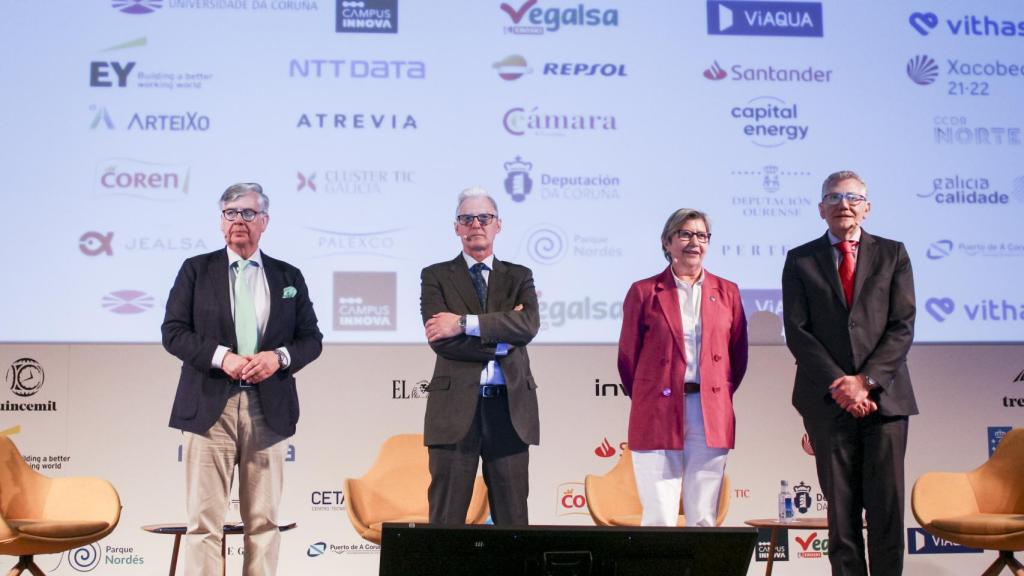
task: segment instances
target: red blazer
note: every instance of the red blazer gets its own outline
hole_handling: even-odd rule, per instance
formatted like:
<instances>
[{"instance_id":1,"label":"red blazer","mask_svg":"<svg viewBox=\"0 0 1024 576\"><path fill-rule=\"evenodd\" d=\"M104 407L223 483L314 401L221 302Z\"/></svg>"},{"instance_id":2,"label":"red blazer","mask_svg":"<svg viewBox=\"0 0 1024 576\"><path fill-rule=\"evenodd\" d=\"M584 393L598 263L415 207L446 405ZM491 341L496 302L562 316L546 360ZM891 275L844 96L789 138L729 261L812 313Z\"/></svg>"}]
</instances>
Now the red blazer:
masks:
<instances>
[{"instance_id":1,"label":"red blazer","mask_svg":"<svg viewBox=\"0 0 1024 576\"><path fill-rule=\"evenodd\" d=\"M628 434L629 447L634 450L683 449L684 427L684 378L686 366L678 292L670 267L660 274L634 283L625 298L618 356L618 369L625 390L632 400ZM748 346L746 320L737 285L705 271L701 299L701 325L702 331L700 357L701 398L708 447L734 449L735 441L735 421L732 398L745 373L748 359Z\"/></svg>"}]
</instances>

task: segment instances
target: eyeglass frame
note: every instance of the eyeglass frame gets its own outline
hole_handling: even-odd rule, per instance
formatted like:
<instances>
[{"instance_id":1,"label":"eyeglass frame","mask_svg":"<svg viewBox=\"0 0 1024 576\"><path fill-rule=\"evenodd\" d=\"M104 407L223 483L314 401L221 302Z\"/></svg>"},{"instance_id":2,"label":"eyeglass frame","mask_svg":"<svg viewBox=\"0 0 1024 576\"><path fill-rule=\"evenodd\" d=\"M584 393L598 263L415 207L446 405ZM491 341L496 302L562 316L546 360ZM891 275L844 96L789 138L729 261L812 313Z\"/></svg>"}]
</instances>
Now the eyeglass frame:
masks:
<instances>
[{"instance_id":1,"label":"eyeglass frame","mask_svg":"<svg viewBox=\"0 0 1024 576\"><path fill-rule=\"evenodd\" d=\"M672 235L676 240L681 240L687 243L691 242L691 240L696 239L698 244L707 244L710 242L712 235L711 233L699 231L695 232L687 230L678 229L673 232ZM701 239L700 235L702 235L706 238ZM689 236L686 238L683 236Z\"/></svg>"},{"instance_id":2,"label":"eyeglass frame","mask_svg":"<svg viewBox=\"0 0 1024 576\"><path fill-rule=\"evenodd\" d=\"M456 215L456 223L457 223L463 226L472 226L474 220L480 223L481 227L486 227L498 219L497 214L491 213L483 213L479 214L462 214ZM488 220L484 222L483 218Z\"/></svg>"},{"instance_id":3,"label":"eyeglass frame","mask_svg":"<svg viewBox=\"0 0 1024 576\"><path fill-rule=\"evenodd\" d=\"M221 211L222 217L226 220L232 222L236 220L239 216L245 222L252 222L256 220L257 216L266 215L267 211L258 210L254 210L250 208L239 209L233 208L228 208ZM246 218L245 213L253 214L250 218ZM229 212L233 214L233 216L229 216Z\"/></svg>"},{"instance_id":4,"label":"eyeglass frame","mask_svg":"<svg viewBox=\"0 0 1024 576\"><path fill-rule=\"evenodd\" d=\"M822 196L821 202L826 205L835 206L841 204L844 199L852 206L858 206L867 200L867 196L863 194L859 194L850 192L828 192Z\"/></svg>"}]
</instances>

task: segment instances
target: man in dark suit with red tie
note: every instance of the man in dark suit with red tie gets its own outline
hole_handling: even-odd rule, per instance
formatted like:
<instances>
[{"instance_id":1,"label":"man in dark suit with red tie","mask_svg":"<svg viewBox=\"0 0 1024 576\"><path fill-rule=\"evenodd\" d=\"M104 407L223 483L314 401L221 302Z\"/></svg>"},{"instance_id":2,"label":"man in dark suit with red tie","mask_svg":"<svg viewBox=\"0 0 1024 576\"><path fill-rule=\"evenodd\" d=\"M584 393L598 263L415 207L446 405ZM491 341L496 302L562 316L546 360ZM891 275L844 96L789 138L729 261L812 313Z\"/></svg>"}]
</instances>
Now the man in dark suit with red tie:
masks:
<instances>
[{"instance_id":1,"label":"man in dark suit with red tie","mask_svg":"<svg viewBox=\"0 0 1024 576\"><path fill-rule=\"evenodd\" d=\"M823 184L819 213L829 226L825 235L788 252L782 278L784 321L787 344L797 363L792 402L802 417L814 451L819 480L828 503L829 555L833 575L860 576L868 574L868 562L865 558L862 519L866 513L870 575L901 575L904 555L904 463L909 416L918 413L906 360L912 343L916 307L911 263L903 243L868 234L860 225L872 209L864 181L852 170L830 174Z\"/></svg>"},{"instance_id":2,"label":"man in dark suit with red tie","mask_svg":"<svg viewBox=\"0 0 1024 576\"><path fill-rule=\"evenodd\" d=\"M454 259L429 266L421 272L421 309L427 340L437 356L426 409L424 435L428 450L431 481L428 489L429 523L445 525L464 524L480 459L494 525L528 525L528 481L529 445L539 443L539 424L537 394L526 348L539 331L539 309L531 269L494 258L493 241L502 228L495 201L482 187L464 190L458 197L454 228L463 249Z\"/></svg>"},{"instance_id":3,"label":"man in dark suit with red tie","mask_svg":"<svg viewBox=\"0 0 1024 576\"><path fill-rule=\"evenodd\" d=\"M240 510L245 530L243 572L245 576L273 576L276 572L280 539L278 520L287 438L294 434L299 410L294 374L319 356L323 340L304 279L298 268L260 252L259 241L269 222L269 201L259 184L247 183L230 186L220 198L221 226L227 248L187 259L182 266L168 297L162 333L164 347L183 362L169 424L183 431L188 523L186 539L186 575L222 574L223 527L236 465L239 471Z\"/></svg>"}]
</instances>

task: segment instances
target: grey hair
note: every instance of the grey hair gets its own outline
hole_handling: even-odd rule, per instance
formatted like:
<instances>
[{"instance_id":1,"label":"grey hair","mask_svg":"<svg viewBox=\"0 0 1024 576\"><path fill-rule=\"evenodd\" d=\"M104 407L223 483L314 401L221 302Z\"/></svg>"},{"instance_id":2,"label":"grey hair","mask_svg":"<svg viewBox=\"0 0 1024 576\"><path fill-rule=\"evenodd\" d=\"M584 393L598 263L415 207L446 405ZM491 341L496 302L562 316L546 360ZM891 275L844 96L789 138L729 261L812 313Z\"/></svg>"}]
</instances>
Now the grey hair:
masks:
<instances>
[{"instance_id":1,"label":"grey hair","mask_svg":"<svg viewBox=\"0 0 1024 576\"><path fill-rule=\"evenodd\" d=\"M843 170L832 173L823 181L821 193L822 199L835 185L844 180L853 179L860 183L865 189L865 194L867 191L867 185L861 177L856 172L849 170Z\"/></svg>"},{"instance_id":2,"label":"grey hair","mask_svg":"<svg viewBox=\"0 0 1024 576\"><path fill-rule=\"evenodd\" d=\"M474 186L463 190L459 194L456 209L456 216L458 216L461 205L466 200L474 198L484 198L488 200L492 206L496 216L498 213L498 208L496 202L485 188L478 186Z\"/></svg>"},{"instance_id":3,"label":"grey hair","mask_svg":"<svg viewBox=\"0 0 1024 576\"><path fill-rule=\"evenodd\" d=\"M260 211L265 212L269 212L269 198L264 194L262 186L257 183L237 183L228 187L222 195L219 201L221 209L229 203L243 196L250 194L256 194Z\"/></svg>"},{"instance_id":4,"label":"grey hair","mask_svg":"<svg viewBox=\"0 0 1024 576\"><path fill-rule=\"evenodd\" d=\"M663 256L671 263L671 255L665 246L671 243L673 234L687 221L692 220L702 220L709 235L711 232L711 223L709 218L706 213L695 209L687 208L680 208L673 213L667 220L663 229L661 236Z\"/></svg>"}]
</instances>

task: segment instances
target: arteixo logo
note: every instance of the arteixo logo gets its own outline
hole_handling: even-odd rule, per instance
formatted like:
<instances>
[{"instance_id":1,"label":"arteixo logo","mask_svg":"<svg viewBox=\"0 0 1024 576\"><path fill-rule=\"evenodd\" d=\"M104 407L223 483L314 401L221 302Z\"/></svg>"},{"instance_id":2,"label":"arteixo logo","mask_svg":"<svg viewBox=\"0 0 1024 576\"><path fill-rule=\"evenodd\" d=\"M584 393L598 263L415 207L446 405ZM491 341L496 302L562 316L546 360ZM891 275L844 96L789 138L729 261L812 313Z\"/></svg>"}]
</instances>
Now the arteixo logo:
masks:
<instances>
[{"instance_id":1,"label":"arteixo logo","mask_svg":"<svg viewBox=\"0 0 1024 576\"><path fill-rule=\"evenodd\" d=\"M906 72L911 81L919 85L929 85L933 83L938 76L938 67L935 61L930 57L926 55L918 55L908 61L906 68Z\"/></svg>"},{"instance_id":2,"label":"arteixo logo","mask_svg":"<svg viewBox=\"0 0 1024 576\"><path fill-rule=\"evenodd\" d=\"M927 12L915 12L910 15L909 20L910 25L922 36L927 36L931 31L935 29L938 24L938 17L935 13Z\"/></svg>"},{"instance_id":3,"label":"arteixo logo","mask_svg":"<svg viewBox=\"0 0 1024 576\"><path fill-rule=\"evenodd\" d=\"M947 296L943 298L929 298L926 302L925 309L936 321L943 322L952 314L955 308L955 304L953 300Z\"/></svg>"},{"instance_id":4,"label":"arteixo logo","mask_svg":"<svg viewBox=\"0 0 1024 576\"><path fill-rule=\"evenodd\" d=\"M951 255L955 244L950 240L946 239L942 239L931 243L926 253L927 257L932 260L936 260L945 258Z\"/></svg>"}]
</instances>

